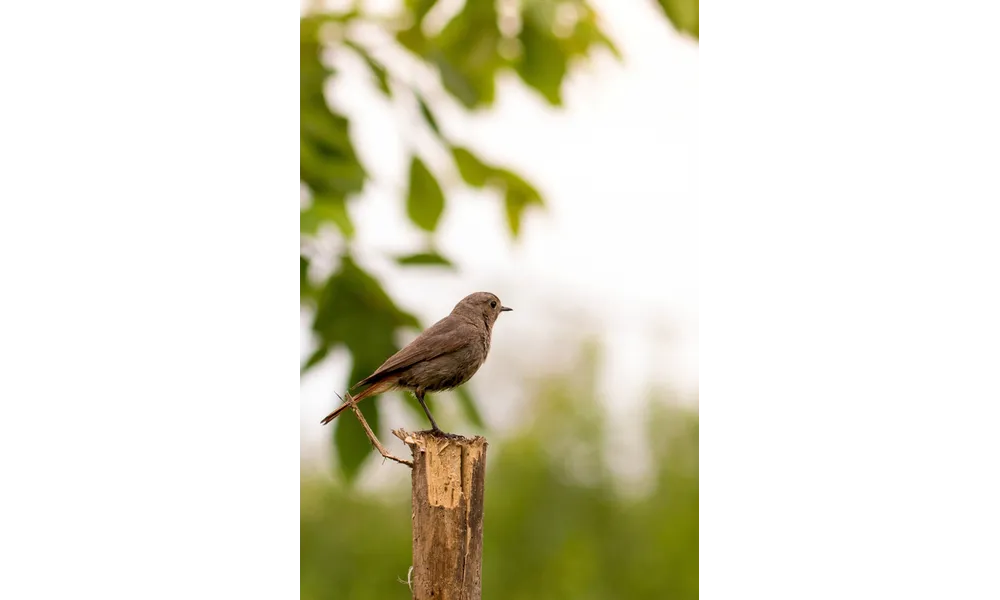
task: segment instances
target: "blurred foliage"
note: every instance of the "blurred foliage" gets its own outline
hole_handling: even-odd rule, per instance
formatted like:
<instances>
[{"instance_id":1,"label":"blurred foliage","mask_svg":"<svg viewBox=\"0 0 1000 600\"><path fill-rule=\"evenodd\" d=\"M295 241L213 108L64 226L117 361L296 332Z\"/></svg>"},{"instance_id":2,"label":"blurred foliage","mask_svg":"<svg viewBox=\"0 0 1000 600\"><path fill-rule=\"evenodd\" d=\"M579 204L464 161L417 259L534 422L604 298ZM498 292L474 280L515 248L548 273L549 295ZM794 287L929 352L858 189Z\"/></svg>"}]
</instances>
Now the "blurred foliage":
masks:
<instances>
[{"instance_id":1,"label":"blurred foliage","mask_svg":"<svg viewBox=\"0 0 1000 600\"><path fill-rule=\"evenodd\" d=\"M541 386L538 397L530 400L535 419L526 429L508 438L490 440L486 488L483 565L483 597L508 600L595 599L696 599L698 595L698 419L696 411L650 402L645 423L651 467L643 492L625 494L608 465L606 421L587 382L578 377ZM405 583L411 561L410 496L408 488L385 489L376 497L321 478L303 477L301 492L301 598L313 600L377 600L411 597Z\"/></svg>"},{"instance_id":2,"label":"blurred foliage","mask_svg":"<svg viewBox=\"0 0 1000 600\"><path fill-rule=\"evenodd\" d=\"M353 146L351 121L327 102L327 88L337 83L337 73L331 65L334 57L349 53L358 56L372 73L372 83L390 102L416 105L423 120L416 126L425 128L445 151L464 186L495 191L503 203L510 235L518 237L525 212L545 206L542 195L530 181L501 165L492 164L473 149L453 142L435 113L434 97L469 112L491 108L495 100L497 77L512 71L548 105L561 106L563 82L574 61L590 59L601 48L620 58L617 48L605 33L594 10L583 0L467 1L439 31L428 32L424 18L437 6L437 0L405 0L395 18L365 14L359 7L340 13L308 12L300 20L300 177L303 194L300 221L300 303L313 316L312 331L316 348L301 369L306 373L339 347L347 348L352 360L350 384L362 379L399 348L395 341L399 330L420 328L416 318L396 305L379 284L353 257L355 228L349 207L370 179ZM393 259L402 267L453 268L452 261L433 249L434 234L447 207L448 188L415 150L410 160L405 199L406 214L415 227L427 234L427 247ZM413 70L384 63L356 34L359 26L378 29L398 48L439 76L432 82L414 77ZM351 480L370 452L359 424L340 419L333 428L342 471ZM697 36L698 0L659 0L664 12L679 30ZM483 426L468 391L459 392L460 401L471 422ZM378 403L365 402L362 409L374 428L378 422ZM317 240L330 234L340 238L336 257ZM335 266L331 274L319 273L315 265L332 262ZM420 413L415 401L405 404Z\"/></svg>"},{"instance_id":3,"label":"blurred foliage","mask_svg":"<svg viewBox=\"0 0 1000 600\"><path fill-rule=\"evenodd\" d=\"M660 6L669 19L678 30L692 36L697 40L699 36L699 5L698 0L657 0Z\"/></svg>"}]
</instances>

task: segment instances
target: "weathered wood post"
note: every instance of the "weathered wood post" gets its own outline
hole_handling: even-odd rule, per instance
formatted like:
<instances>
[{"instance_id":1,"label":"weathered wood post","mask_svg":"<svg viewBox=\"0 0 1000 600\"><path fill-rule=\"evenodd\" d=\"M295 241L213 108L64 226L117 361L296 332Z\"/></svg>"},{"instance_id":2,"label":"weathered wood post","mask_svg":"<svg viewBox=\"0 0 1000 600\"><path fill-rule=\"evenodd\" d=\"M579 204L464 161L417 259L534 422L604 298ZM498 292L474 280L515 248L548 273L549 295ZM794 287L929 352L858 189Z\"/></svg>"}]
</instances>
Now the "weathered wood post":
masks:
<instances>
[{"instance_id":1,"label":"weathered wood post","mask_svg":"<svg viewBox=\"0 0 1000 600\"><path fill-rule=\"evenodd\" d=\"M400 429L392 432L411 449L413 457L412 491L413 568L411 582L414 600L481 600L482 556L485 474L487 442L483 437L440 436L427 432L410 433Z\"/></svg>"}]
</instances>

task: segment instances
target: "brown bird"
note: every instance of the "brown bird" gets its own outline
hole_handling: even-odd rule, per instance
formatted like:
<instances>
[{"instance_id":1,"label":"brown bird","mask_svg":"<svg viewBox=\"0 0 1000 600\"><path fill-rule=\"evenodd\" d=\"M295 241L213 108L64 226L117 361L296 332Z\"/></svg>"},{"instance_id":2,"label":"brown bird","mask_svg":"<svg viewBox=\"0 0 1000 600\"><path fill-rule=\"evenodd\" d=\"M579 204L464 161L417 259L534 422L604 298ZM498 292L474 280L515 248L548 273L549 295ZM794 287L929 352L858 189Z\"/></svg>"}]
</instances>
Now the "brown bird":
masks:
<instances>
[{"instance_id":1,"label":"brown bird","mask_svg":"<svg viewBox=\"0 0 1000 600\"><path fill-rule=\"evenodd\" d=\"M501 312L513 310L503 306L496 295L486 292L477 292L467 296L456 305L450 314L427 329L405 347L385 361L375 372L354 385L351 390L363 385L370 386L353 398L355 402L395 389L406 389L413 392L430 421L433 431L441 433L424 400L425 393L451 389L467 382L484 363L490 347L492 327ZM350 406L344 403L321 421L324 426Z\"/></svg>"}]
</instances>

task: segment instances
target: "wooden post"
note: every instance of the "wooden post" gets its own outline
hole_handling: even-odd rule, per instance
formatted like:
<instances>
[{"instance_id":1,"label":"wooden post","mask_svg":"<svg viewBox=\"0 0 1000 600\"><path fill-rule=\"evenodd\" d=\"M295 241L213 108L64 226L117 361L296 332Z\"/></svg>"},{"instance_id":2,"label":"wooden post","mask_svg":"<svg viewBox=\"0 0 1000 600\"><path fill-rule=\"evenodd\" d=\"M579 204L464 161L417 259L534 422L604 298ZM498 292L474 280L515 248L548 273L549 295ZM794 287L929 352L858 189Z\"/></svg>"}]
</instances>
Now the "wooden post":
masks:
<instances>
[{"instance_id":1,"label":"wooden post","mask_svg":"<svg viewBox=\"0 0 1000 600\"><path fill-rule=\"evenodd\" d=\"M413 457L412 490L413 568L411 581L414 600L481 600L481 581L485 472L487 441L484 437L437 436L429 432L410 433L395 429L394 434L410 447Z\"/></svg>"}]
</instances>

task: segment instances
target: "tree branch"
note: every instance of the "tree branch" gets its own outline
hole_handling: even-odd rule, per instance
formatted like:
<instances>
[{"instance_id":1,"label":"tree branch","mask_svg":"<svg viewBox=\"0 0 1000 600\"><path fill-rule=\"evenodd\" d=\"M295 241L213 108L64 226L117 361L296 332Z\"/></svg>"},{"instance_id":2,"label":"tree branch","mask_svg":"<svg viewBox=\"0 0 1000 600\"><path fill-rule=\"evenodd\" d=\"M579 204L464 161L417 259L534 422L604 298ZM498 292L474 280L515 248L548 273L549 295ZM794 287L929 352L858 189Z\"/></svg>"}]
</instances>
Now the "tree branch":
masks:
<instances>
[{"instance_id":1,"label":"tree branch","mask_svg":"<svg viewBox=\"0 0 1000 600\"><path fill-rule=\"evenodd\" d=\"M346 393L347 396L346 400L338 394L342 401L348 403L364 429L369 439L375 448L384 458L389 459L408 466L412 468L414 462L403 459L397 457L388 452L380 442L372 430L361 412L357 407L356 403L350 393Z\"/></svg>"}]
</instances>

